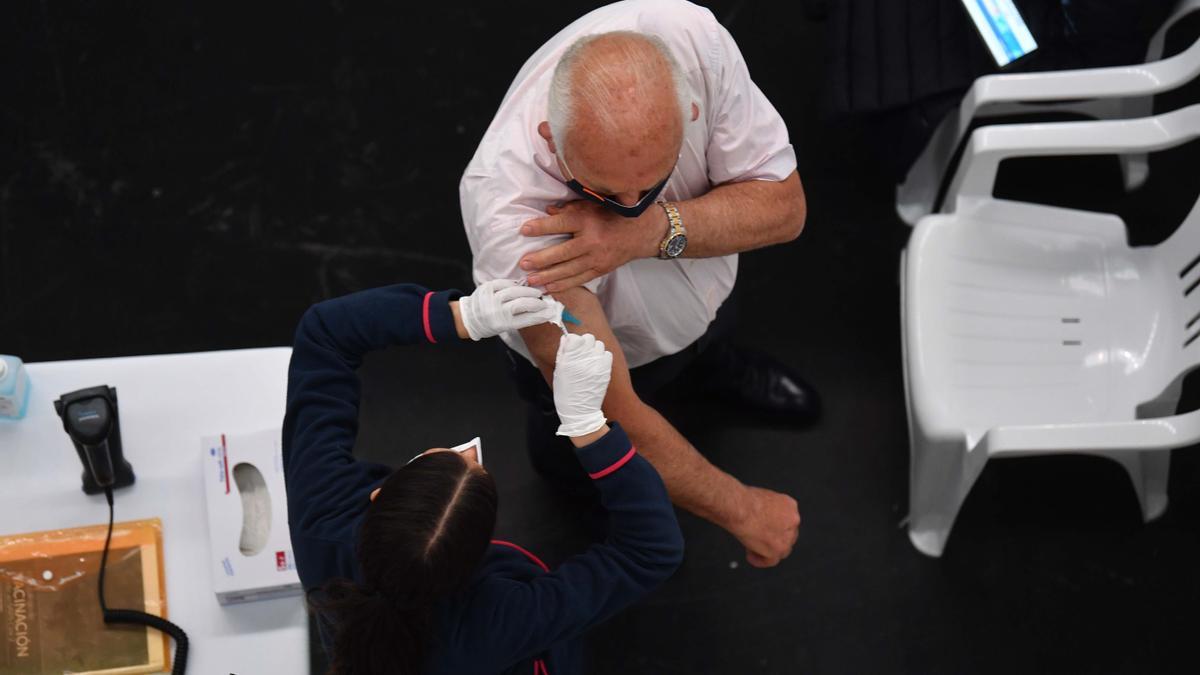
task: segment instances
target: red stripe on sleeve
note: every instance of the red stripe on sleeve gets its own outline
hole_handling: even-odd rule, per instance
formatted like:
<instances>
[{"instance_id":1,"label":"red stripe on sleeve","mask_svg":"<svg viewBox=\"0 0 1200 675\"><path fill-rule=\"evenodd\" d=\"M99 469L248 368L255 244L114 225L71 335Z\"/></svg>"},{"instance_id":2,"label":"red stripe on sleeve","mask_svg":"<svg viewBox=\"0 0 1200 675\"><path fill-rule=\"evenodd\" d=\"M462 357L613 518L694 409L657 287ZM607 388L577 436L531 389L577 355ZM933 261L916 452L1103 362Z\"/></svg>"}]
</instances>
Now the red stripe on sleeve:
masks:
<instances>
[{"instance_id":1,"label":"red stripe on sleeve","mask_svg":"<svg viewBox=\"0 0 1200 675\"><path fill-rule=\"evenodd\" d=\"M492 544L511 548L523 554L533 562L545 572L550 572L549 567L540 559L535 555L520 546L513 543L501 540L492 539L491 542Z\"/></svg>"},{"instance_id":2,"label":"red stripe on sleeve","mask_svg":"<svg viewBox=\"0 0 1200 675\"><path fill-rule=\"evenodd\" d=\"M593 480L602 478L616 471L628 462L636 453L636 447L631 447L629 451L620 459L608 467L600 471L594 473L590 473L589 476Z\"/></svg>"},{"instance_id":3,"label":"red stripe on sleeve","mask_svg":"<svg viewBox=\"0 0 1200 675\"><path fill-rule=\"evenodd\" d=\"M431 291L425 295L423 302L423 323L425 334L429 342L436 344L436 340L433 335L430 320L430 302L435 292Z\"/></svg>"}]
</instances>

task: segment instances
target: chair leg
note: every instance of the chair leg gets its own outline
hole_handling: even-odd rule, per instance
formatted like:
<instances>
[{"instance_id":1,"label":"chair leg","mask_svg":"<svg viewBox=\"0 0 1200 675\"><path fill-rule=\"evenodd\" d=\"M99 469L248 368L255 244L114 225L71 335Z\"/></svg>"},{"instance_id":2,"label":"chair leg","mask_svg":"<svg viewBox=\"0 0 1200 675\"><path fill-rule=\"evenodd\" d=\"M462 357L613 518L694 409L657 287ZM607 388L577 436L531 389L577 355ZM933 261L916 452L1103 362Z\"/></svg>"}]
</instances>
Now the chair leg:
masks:
<instances>
[{"instance_id":1,"label":"chair leg","mask_svg":"<svg viewBox=\"0 0 1200 675\"><path fill-rule=\"evenodd\" d=\"M951 528L966 497L982 470L987 458L983 452L968 453L963 441L936 441L920 438L920 432L912 433L910 480L910 508L908 526L910 540L916 549L930 557L940 557L946 544Z\"/></svg>"},{"instance_id":2,"label":"chair leg","mask_svg":"<svg viewBox=\"0 0 1200 675\"><path fill-rule=\"evenodd\" d=\"M1126 469L1138 498L1144 522L1149 522L1159 517L1164 513L1168 503L1167 491L1169 474L1170 458L1170 451L1125 452L1119 455L1109 455Z\"/></svg>"}]
</instances>

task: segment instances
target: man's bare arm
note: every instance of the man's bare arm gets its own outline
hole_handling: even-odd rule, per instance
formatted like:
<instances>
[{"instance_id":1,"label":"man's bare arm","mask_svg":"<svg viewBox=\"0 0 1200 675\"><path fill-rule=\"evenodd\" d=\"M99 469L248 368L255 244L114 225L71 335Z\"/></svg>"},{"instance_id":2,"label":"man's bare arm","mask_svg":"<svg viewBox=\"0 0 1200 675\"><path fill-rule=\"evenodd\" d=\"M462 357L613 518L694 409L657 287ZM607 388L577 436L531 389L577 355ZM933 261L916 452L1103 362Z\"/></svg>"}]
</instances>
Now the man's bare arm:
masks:
<instances>
[{"instance_id":1,"label":"man's bare arm","mask_svg":"<svg viewBox=\"0 0 1200 675\"><path fill-rule=\"evenodd\" d=\"M806 197L798 173L794 172L782 181L755 180L721 185L699 197L676 204L688 233L688 244L683 257L698 258L723 256L794 240L802 233L807 215ZM666 234L665 226L649 255L657 255L659 243Z\"/></svg>"},{"instance_id":2,"label":"man's bare arm","mask_svg":"<svg viewBox=\"0 0 1200 675\"><path fill-rule=\"evenodd\" d=\"M663 210L655 205L636 218L623 218L592 202L576 201L561 207L551 207L546 217L534 219L524 224L522 234L526 236L571 235L571 239L526 255L521 259L521 268L529 274L529 283L554 293L583 284L635 259L656 257L670 225ZM699 258L722 256L794 240L802 232L807 215L806 198L799 176L794 172L782 181L747 181L720 185L700 197L676 203L687 231L688 243L683 257Z\"/></svg>"},{"instance_id":3,"label":"man's bare arm","mask_svg":"<svg viewBox=\"0 0 1200 675\"><path fill-rule=\"evenodd\" d=\"M689 511L723 526L739 517L737 497L744 488L740 482L711 464L655 410L641 401L633 389L627 362L594 294L582 287L555 296L581 321L582 326L570 326L571 332L592 333L613 355L613 371L603 410L607 417L620 423L639 450L655 467L662 477L674 502ZM554 324L543 325L522 330L521 335L547 381L552 382L553 366L561 332Z\"/></svg>"},{"instance_id":4,"label":"man's bare arm","mask_svg":"<svg viewBox=\"0 0 1200 675\"><path fill-rule=\"evenodd\" d=\"M641 452L658 470L674 502L681 507L730 531L747 547L749 560L760 567L773 565L788 555L795 540L800 518L795 503L790 497L747 486L710 463L658 412L640 400L633 388L624 354L594 294L584 288L576 288L556 295L583 324L570 330L594 334L613 353L613 371L603 410L607 418L619 422ZM521 335L547 381L552 382L553 365L561 332L556 326L545 324L520 331Z\"/></svg>"}]
</instances>

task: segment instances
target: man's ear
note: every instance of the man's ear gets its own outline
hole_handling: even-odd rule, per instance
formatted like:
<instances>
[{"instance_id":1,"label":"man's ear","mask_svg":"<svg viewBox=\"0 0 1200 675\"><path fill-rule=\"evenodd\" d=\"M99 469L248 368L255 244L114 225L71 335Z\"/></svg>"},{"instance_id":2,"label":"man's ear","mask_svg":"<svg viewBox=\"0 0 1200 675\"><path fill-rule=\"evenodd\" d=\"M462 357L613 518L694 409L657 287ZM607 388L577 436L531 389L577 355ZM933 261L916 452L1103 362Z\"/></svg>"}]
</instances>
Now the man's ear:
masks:
<instances>
[{"instance_id":1,"label":"man's ear","mask_svg":"<svg viewBox=\"0 0 1200 675\"><path fill-rule=\"evenodd\" d=\"M696 121L699 117L700 112L699 108L697 104L693 102L691 108L692 106L692 112L691 121Z\"/></svg>"},{"instance_id":2,"label":"man's ear","mask_svg":"<svg viewBox=\"0 0 1200 675\"><path fill-rule=\"evenodd\" d=\"M556 148L549 125L547 121L542 121L537 128L538 133L546 142L551 152L557 154Z\"/></svg>"}]
</instances>

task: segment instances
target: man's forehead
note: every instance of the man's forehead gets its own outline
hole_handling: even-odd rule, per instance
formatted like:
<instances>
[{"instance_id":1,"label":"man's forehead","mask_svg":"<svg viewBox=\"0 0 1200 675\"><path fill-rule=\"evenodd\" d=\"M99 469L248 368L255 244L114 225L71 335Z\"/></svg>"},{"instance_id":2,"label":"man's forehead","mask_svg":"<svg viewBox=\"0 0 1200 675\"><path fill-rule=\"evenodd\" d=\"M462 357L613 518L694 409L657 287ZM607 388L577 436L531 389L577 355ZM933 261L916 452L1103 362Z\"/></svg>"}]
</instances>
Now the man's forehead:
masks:
<instances>
[{"instance_id":1,"label":"man's forehead","mask_svg":"<svg viewBox=\"0 0 1200 675\"><path fill-rule=\"evenodd\" d=\"M609 171L590 171L583 169L576 171L573 165L571 168L576 179L586 187L605 194L615 194L647 190L661 182L670 173L674 166L673 155L669 160L646 165L650 168L632 169L628 163Z\"/></svg>"},{"instance_id":2,"label":"man's forehead","mask_svg":"<svg viewBox=\"0 0 1200 675\"><path fill-rule=\"evenodd\" d=\"M589 188L606 193L616 193L643 190L656 185L672 170L679 156L680 143L663 143L661 137L653 143L639 146L628 142L606 144L586 143L570 154L569 167L575 178Z\"/></svg>"}]
</instances>

